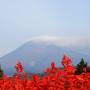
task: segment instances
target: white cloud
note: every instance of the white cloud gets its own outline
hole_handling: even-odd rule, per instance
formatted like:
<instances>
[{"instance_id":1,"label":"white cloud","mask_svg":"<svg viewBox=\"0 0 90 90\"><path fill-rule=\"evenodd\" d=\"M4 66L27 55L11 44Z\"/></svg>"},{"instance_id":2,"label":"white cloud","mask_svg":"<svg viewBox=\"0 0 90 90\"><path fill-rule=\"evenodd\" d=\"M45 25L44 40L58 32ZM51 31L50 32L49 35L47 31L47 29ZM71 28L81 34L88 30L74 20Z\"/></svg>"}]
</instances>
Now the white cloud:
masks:
<instances>
[{"instance_id":1,"label":"white cloud","mask_svg":"<svg viewBox=\"0 0 90 90\"><path fill-rule=\"evenodd\" d=\"M49 44L53 44L61 46L65 46L68 47L66 46L77 47L90 47L90 38L88 37L66 37L52 36L37 36L39 37L35 37L31 39L31 41L36 42Z\"/></svg>"}]
</instances>

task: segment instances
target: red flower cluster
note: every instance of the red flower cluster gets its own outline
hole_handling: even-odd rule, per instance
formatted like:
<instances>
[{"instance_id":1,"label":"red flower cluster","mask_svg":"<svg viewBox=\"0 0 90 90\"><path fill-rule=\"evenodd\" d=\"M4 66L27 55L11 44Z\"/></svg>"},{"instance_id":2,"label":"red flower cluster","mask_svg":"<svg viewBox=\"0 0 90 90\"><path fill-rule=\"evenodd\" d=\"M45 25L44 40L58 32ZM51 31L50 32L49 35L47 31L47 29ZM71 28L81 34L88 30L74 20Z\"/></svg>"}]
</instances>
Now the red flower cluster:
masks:
<instances>
[{"instance_id":1,"label":"red flower cluster","mask_svg":"<svg viewBox=\"0 0 90 90\"><path fill-rule=\"evenodd\" d=\"M51 63L51 67L46 69L45 71L47 74L41 78L37 75L33 75L32 78L33 79L28 79L28 78L21 63L19 62L17 63L15 67L16 71L15 75L11 77L6 76L8 75L3 75L5 76L1 79L0 80L0 90L90 90L90 73L86 72L86 68L83 69L84 71L85 72L80 75L74 75L75 69L75 68L72 64L71 59L65 55L62 60L62 62L61 62L64 68L61 71L60 69L56 67L54 62Z\"/></svg>"}]
</instances>

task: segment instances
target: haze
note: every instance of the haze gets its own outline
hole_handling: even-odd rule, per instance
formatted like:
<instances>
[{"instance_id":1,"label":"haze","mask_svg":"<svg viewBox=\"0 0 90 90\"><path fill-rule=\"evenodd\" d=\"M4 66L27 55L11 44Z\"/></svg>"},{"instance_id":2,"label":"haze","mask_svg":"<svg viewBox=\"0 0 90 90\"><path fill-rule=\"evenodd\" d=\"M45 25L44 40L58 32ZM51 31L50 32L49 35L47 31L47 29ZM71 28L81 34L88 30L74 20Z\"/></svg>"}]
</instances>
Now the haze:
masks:
<instances>
[{"instance_id":1,"label":"haze","mask_svg":"<svg viewBox=\"0 0 90 90\"><path fill-rule=\"evenodd\" d=\"M30 40L33 38L40 36L46 36L71 38L78 38L82 43L83 40L83 42L84 48L90 47L90 8L90 0L1 0L0 3L0 56L2 56L18 47L24 43ZM70 43L73 43L75 39L74 39L70 42L70 39L69 41ZM80 43L76 43L79 45L80 47Z\"/></svg>"}]
</instances>

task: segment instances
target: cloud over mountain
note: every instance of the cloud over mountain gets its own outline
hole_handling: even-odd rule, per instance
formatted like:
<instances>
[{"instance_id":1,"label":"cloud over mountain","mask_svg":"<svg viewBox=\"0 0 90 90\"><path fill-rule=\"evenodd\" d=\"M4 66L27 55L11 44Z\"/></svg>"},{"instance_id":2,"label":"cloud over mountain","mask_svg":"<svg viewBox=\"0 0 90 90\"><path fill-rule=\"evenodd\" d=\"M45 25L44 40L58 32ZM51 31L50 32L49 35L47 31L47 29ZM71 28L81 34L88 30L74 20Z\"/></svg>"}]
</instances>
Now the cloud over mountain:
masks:
<instances>
[{"instance_id":1,"label":"cloud over mountain","mask_svg":"<svg viewBox=\"0 0 90 90\"><path fill-rule=\"evenodd\" d=\"M47 35L45 36L40 36L32 38L31 41L35 42L39 42L40 43L41 42L49 44L51 44L51 43L56 45L68 47L67 46L77 47L81 47L85 48L86 47L90 47L90 41L89 37L66 37L52 36Z\"/></svg>"}]
</instances>

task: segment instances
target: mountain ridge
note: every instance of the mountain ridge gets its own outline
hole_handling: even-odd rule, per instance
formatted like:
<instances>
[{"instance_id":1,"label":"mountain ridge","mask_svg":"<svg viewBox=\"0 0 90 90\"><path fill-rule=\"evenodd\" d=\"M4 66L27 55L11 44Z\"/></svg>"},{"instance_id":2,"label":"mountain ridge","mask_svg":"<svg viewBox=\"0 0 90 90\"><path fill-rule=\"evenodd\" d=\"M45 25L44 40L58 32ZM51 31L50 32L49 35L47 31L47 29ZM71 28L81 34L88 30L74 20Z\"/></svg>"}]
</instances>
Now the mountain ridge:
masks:
<instances>
[{"instance_id":1,"label":"mountain ridge","mask_svg":"<svg viewBox=\"0 0 90 90\"><path fill-rule=\"evenodd\" d=\"M66 54L71 57L71 60L72 58L74 64L77 64L83 56L84 57L86 58L84 59L88 59L90 58L89 55L87 55L76 52L73 51L68 48L58 46L51 44L37 43L33 42L29 41L31 42L28 42L19 47L13 51L9 53L1 58L0 59L0 63L2 66L2 67L5 71L6 73L7 71L8 67L10 71L10 68L13 68L17 62L17 61L21 61L21 62L24 66L26 71L37 72L42 72L46 67L50 66L50 64L53 60L55 61L57 66L59 66L60 65L61 67L60 61L62 58L64 54ZM88 60L87 60L88 62L90 61Z\"/></svg>"}]
</instances>

